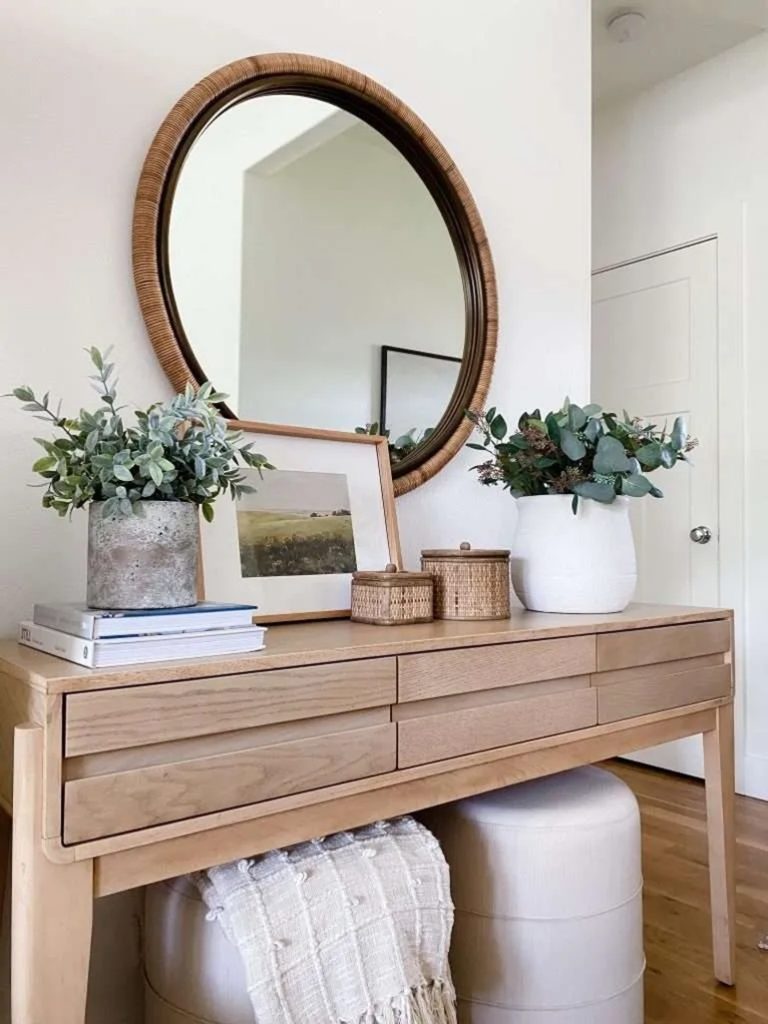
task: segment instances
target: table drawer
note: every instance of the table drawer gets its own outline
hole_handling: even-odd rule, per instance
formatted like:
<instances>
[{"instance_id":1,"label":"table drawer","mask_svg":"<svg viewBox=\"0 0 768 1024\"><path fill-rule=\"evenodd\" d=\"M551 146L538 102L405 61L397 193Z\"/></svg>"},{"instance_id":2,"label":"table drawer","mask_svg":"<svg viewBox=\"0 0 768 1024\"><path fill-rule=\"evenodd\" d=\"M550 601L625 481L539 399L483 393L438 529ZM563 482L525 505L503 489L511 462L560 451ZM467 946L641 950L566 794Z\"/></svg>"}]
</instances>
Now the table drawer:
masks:
<instances>
[{"instance_id":1,"label":"table drawer","mask_svg":"<svg viewBox=\"0 0 768 1024\"><path fill-rule=\"evenodd\" d=\"M638 666L668 662L726 652L731 648L731 624L729 619L712 621L641 629L602 634L597 637L597 671L600 672Z\"/></svg>"},{"instance_id":2,"label":"table drawer","mask_svg":"<svg viewBox=\"0 0 768 1024\"><path fill-rule=\"evenodd\" d=\"M65 719L65 756L70 757L259 726L388 705L396 701L396 663L394 657L265 671L73 694L66 698Z\"/></svg>"},{"instance_id":3,"label":"table drawer","mask_svg":"<svg viewBox=\"0 0 768 1024\"><path fill-rule=\"evenodd\" d=\"M626 671L626 681L621 680L622 672L616 672L609 675L610 682L601 684L599 675L594 677L598 698L598 720L600 725L730 695L732 688L731 664L708 664L712 659L702 658L659 665L645 673L630 669Z\"/></svg>"},{"instance_id":4,"label":"table drawer","mask_svg":"<svg viewBox=\"0 0 768 1024\"><path fill-rule=\"evenodd\" d=\"M398 768L405 768L593 726L597 723L597 701L595 689L589 687L589 676L579 678L511 687L503 691L503 700L497 690L474 695L474 705L464 698L444 698L411 705L402 705L395 711L398 722Z\"/></svg>"},{"instance_id":5,"label":"table drawer","mask_svg":"<svg viewBox=\"0 0 768 1024\"><path fill-rule=\"evenodd\" d=\"M595 672L595 637L591 635L474 647L459 650L423 653L400 656L398 660L399 670L398 698L399 703L540 681Z\"/></svg>"},{"instance_id":6,"label":"table drawer","mask_svg":"<svg viewBox=\"0 0 768 1024\"><path fill-rule=\"evenodd\" d=\"M111 753L86 756L73 762L80 777L69 777L64 784L63 843L78 843L264 801L392 771L396 764L396 726L390 722L388 707L333 717L325 727L322 719L298 724L297 737L271 742L276 730L286 734L287 726L266 727L267 742L260 742L260 730L244 730L239 750L233 738L227 742L236 749L223 749L221 736L197 740L202 755L189 757L191 740L166 744L156 748L144 748L156 762L122 770L108 770L119 756ZM202 754L210 739L219 745L219 753ZM181 751L186 755L174 760L174 753Z\"/></svg>"}]
</instances>

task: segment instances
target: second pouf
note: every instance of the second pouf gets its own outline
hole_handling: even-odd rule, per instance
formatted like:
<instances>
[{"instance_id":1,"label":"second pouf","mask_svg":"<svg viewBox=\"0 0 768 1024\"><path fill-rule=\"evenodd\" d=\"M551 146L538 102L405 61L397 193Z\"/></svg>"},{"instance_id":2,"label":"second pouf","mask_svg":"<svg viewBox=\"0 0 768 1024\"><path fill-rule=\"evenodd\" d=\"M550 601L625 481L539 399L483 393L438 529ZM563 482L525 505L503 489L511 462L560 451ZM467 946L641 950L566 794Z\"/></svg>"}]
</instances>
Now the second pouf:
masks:
<instances>
[{"instance_id":1,"label":"second pouf","mask_svg":"<svg viewBox=\"0 0 768 1024\"><path fill-rule=\"evenodd\" d=\"M503 789L431 812L425 820L440 840L451 871L455 916L451 963L458 1000L460 1024L643 1024L643 989L642 888L639 810L629 787L607 771L588 767Z\"/></svg>"}]
</instances>

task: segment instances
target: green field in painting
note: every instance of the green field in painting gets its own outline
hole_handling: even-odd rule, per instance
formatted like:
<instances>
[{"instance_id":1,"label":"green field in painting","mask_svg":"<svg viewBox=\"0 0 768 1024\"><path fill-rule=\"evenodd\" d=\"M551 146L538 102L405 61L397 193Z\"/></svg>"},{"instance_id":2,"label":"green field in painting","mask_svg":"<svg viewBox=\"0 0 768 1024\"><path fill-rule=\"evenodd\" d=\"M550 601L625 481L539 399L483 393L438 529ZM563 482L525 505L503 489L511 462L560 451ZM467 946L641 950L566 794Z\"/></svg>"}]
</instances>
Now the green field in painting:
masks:
<instances>
[{"instance_id":1,"label":"green field in painting","mask_svg":"<svg viewBox=\"0 0 768 1024\"><path fill-rule=\"evenodd\" d=\"M356 562L351 515L311 515L278 511L258 510L254 511L238 511L237 518L242 577L311 575L353 572L356 568Z\"/></svg>"}]
</instances>

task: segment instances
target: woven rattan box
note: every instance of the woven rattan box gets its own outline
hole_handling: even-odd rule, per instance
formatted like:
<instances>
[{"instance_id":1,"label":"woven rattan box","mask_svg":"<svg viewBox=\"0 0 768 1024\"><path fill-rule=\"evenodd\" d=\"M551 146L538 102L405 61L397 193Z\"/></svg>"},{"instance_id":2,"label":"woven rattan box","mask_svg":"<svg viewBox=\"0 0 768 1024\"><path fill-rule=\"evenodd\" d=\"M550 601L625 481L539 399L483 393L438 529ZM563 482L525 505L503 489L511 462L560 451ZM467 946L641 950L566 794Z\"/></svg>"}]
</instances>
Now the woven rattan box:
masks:
<instances>
[{"instance_id":1,"label":"woven rattan box","mask_svg":"<svg viewBox=\"0 0 768 1024\"><path fill-rule=\"evenodd\" d=\"M351 619L358 622L381 625L400 625L429 622L433 620L433 580L431 575L425 572L400 572L394 564L389 564L384 571L360 571L353 574L352 586Z\"/></svg>"},{"instance_id":2,"label":"woven rattan box","mask_svg":"<svg viewBox=\"0 0 768 1024\"><path fill-rule=\"evenodd\" d=\"M510 617L510 551L473 549L469 543L463 542L457 550L423 550L421 561L422 570L434 576L434 618L462 620L504 619Z\"/></svg>"}]
</instances>

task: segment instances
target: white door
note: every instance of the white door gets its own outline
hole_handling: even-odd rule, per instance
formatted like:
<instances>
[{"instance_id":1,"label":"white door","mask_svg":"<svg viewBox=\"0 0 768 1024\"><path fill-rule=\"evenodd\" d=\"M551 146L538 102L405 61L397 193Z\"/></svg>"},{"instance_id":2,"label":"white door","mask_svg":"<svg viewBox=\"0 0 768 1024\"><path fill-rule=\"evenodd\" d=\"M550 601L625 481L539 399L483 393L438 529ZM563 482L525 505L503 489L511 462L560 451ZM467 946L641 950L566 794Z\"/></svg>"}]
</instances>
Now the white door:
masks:
<instances>
[{"instance_id":1,"label":"white door","mask_svg":"<svg viewBox=\"0 0 768 1024\"><path fill-rule=\"evenodd\" d=\"M627 412L669 429L677 415L685 416L689 432L700 444L691 454L691 465L653 471L652 480L664 492L664 499L630 499L638 558L638 586L635 601L716 607L719 598L717 292L716 241L710 240L594 274L591 400L611 411ZM703 775L701 743L696 736L632 755L636 760L692 775ZM690 530L704 526L712 533L709 542L693 542Z\"/></svg>"}]
</instances>

